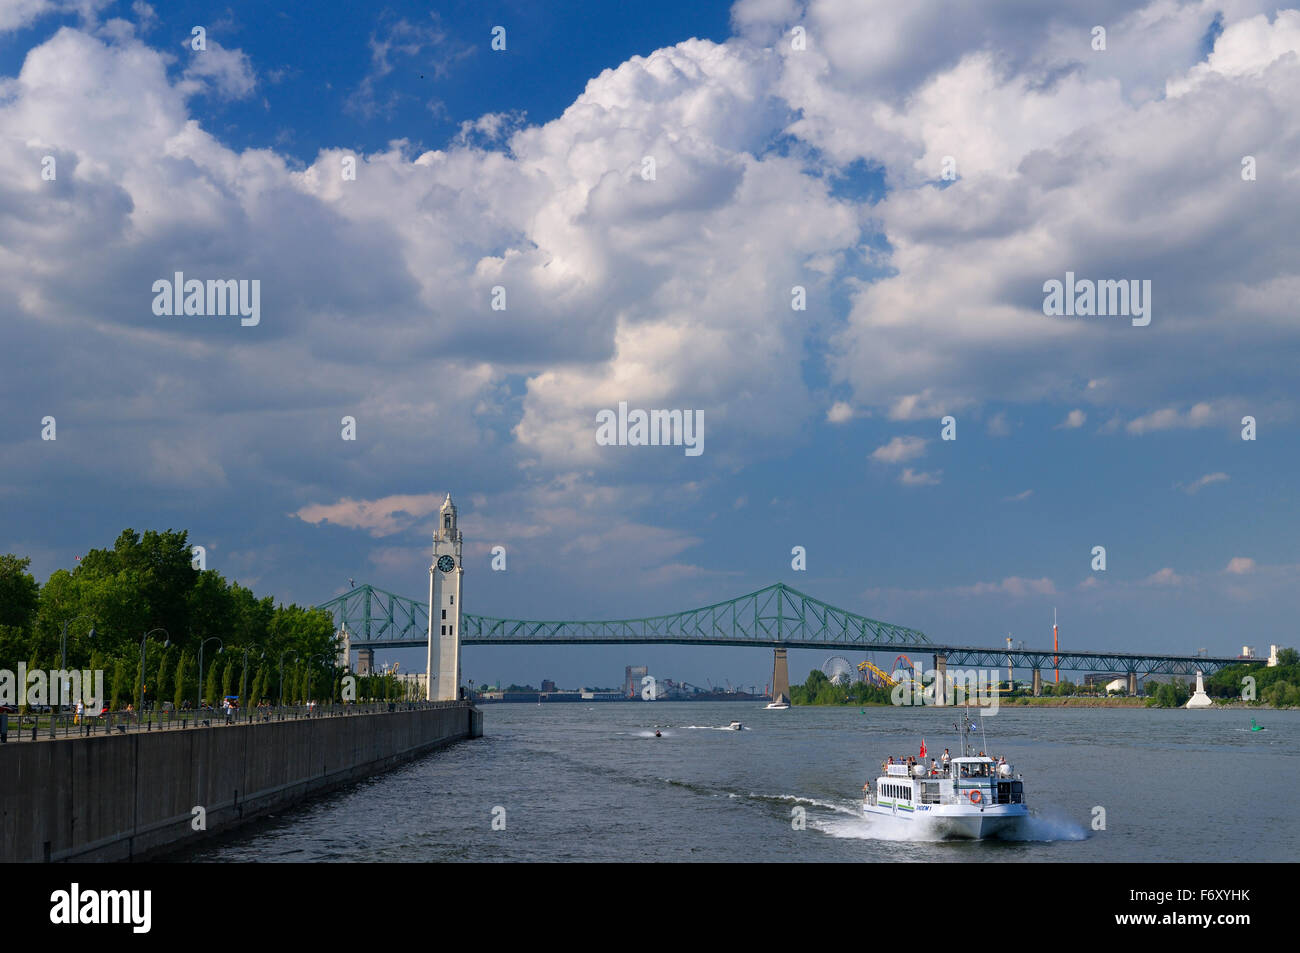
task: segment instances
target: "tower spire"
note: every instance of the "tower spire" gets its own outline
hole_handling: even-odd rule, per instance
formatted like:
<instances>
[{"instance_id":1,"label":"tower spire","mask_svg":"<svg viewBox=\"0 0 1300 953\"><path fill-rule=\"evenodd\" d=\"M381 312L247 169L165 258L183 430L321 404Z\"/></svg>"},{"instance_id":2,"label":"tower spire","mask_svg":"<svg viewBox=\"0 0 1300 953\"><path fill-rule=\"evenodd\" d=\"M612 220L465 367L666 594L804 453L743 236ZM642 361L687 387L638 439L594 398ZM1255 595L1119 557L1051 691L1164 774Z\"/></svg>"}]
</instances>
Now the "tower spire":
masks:
<instances>
[{"instance_id":1,"label":"tower spire","mask_svg":"<svg viewBox=\"0 0 1300 953\"><path fill-rule=\"evenodd\" d=\"M448 491L440 508L433 538L432 562L430 567L427 699L450 701L459 698L461 669L460 660L463 537L457 525L457 510Z\"/></svg>"}]
</instances>

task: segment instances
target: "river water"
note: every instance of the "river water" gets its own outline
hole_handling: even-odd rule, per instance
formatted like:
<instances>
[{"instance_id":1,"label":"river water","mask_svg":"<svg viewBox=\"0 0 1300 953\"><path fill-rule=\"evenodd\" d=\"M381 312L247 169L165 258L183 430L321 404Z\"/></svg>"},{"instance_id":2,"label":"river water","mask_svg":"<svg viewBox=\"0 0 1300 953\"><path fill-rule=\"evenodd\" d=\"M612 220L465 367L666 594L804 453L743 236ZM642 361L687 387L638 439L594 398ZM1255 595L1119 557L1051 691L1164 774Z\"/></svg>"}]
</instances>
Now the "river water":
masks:
<instances>
[{"instance_id":1,"label":"river water","mask_svg":"<svg viewBox=\"0 0 1300 953\"><path fill-rule=\"evenodd\" d=\"M1300 711L1255 712L1265 731L1250 731L1252 712L1124 709L1005 709L983 720L986 734L976 746L1007 758L1022 775L1033 816L1013 840L965 842L918 840L909 829L858 816L862 783L877 776L885 756L916 754L923 735L930 755L957 748L953 709L808 708L766 712L759 703L625 703L484 706L486 737L445 748L388 774L358 783L170 858L209 861L385 862L574 860L600 861L1290 861L1300 854L1300 827L1292 808L1300 773ZM736 718L749 730L719 730ZM796 829L796 808L803 808L804 830Z\"/></svg>"}]
</instances>

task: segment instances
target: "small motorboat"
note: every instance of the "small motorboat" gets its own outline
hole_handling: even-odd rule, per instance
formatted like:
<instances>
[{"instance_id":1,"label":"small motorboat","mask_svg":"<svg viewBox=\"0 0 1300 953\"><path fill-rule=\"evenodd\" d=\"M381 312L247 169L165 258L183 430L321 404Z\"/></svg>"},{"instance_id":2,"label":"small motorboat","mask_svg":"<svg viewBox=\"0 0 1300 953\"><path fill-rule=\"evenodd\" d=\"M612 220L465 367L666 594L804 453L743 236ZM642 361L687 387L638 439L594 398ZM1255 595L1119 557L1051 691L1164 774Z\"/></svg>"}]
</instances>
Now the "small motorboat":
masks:
<instances>
[{"instance_id":1,"label":"small motorboat","mask_svg":"<svg viewBox=\"0 0 1300 953\"><path fill-rule=\"evenodd\" d=\"M733 730L735 731L744 730L743 724L739 721L731 721L727 727L727 730Z\"/></svg>"}]
</instances>

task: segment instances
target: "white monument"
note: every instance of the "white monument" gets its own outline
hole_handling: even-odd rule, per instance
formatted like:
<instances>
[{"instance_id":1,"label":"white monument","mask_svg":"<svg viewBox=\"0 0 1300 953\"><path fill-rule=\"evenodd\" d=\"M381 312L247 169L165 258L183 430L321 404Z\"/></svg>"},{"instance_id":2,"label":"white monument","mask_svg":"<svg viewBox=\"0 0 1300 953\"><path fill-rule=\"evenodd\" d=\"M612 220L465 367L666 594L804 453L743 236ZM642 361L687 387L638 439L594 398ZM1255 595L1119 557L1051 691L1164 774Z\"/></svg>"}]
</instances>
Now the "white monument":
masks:
<instances>
[{"instance_id":1,"label":"white monument","mask_svg":"<svg viewBox=\"0 0 1300 953\"><path fill-rule=\"evenodd\" d=\"M347 629L345 621L341 626L336 643L339 650L338 657L335 662L339 667L345 670L351 670L351 647L350 634Z\"/></svg>"},{"instance_id":2,"label":"white monument","mask_svg":"<svg viewBox=\"0 0 1300 953\"><path fill-rule=\"evenodd\" d=\"M449 701L458 699L460 674L460 629L462 594L462 536L457 527L457 512L449 493L440 508L438 526L433 537L433 552L430 574L427 699L431 701Z\"/></svg>"},{"instance_id":3,"label":"white monument","mask_svg":"<svg viewBox=\"0 0 1300 953\"><path fill-rule=\"evenodd\" d=\"M1212 707L1213 703L1204 690L1203 681L1203 673L1199 669L1196 673L1196 689L1185 705L1186 708L1205 708Z\"/></svg>"}]
</instances>

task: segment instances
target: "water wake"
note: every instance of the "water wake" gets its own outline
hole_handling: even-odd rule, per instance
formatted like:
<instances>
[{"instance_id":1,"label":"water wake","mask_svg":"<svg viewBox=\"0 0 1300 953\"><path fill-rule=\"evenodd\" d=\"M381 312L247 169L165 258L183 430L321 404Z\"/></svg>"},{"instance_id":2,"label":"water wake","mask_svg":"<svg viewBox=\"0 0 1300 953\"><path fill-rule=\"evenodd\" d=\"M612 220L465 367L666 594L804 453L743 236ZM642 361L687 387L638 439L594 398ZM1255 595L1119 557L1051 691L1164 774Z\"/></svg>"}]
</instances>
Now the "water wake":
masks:
<instances>
[{"instance_id":1,"label":"water wake","mask_svg":"<svg viewBox=\"0 0 1300 953\"><path fill-rule=\"evenodd\" d=\"M789 794L773 795L754 793L747 794L731 793L727 797L764 802L783 802L816 807L852 816L855 812L853 808L837 803Z\"/></svg>"},{"instance_id":2,"label":"water wake","mask_svg":"<svg viewBox=\"0 0 1300 953\"><path fill-rule=\"evenodd\" d=\"M750 730L748 726L743 726L739 729L735 729L724 726L709 726L687 725L682 727L683 729L696 730L712 730L723 731Z\"/></svg>"},{"instance_id":3,"label":"water wake","mask_svg":"<svg viewBox=\"0 0 1300 953\"><path fill-rule=\"evenodd\" d=\"M1057 815L1032 814L1020 822L1016 827L1009 829L1001 835L1001 839L1011 841L1036 841L1040 842L1063 841L1079 841L1087 839L1089 835L1087 829L1078 822L1066 817Z\"/></svg>"}]
</instances>

